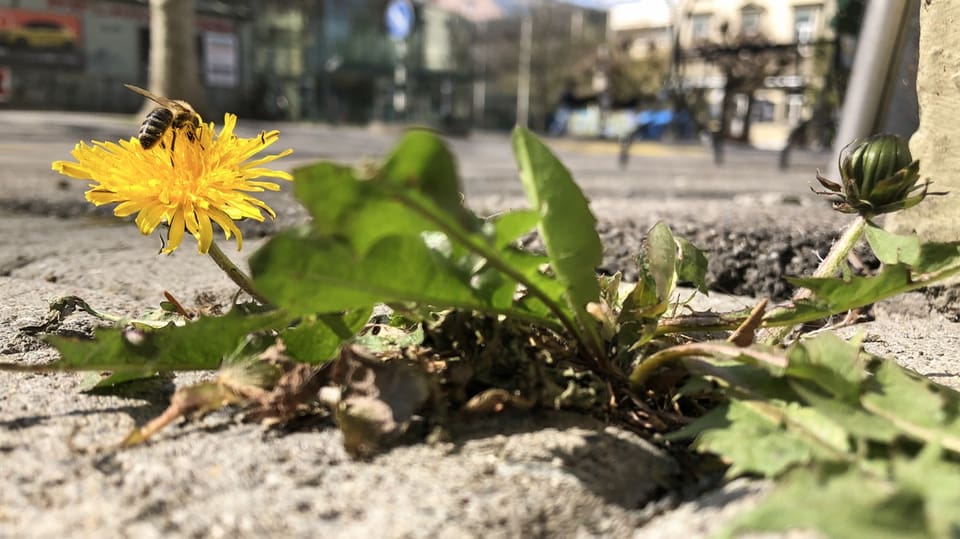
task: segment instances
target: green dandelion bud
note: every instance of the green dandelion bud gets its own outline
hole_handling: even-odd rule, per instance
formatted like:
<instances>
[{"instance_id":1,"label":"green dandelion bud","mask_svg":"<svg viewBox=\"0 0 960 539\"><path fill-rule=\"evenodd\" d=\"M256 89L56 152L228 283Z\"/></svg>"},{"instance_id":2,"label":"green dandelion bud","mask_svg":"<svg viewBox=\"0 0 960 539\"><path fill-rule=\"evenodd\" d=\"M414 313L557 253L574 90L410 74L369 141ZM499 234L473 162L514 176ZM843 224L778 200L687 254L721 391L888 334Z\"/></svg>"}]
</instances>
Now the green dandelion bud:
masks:
<instances>
[{"instance_id":1,"label":"green dandelion bud","mask_svg":"<svg viewBox=\"0 0 960 539\"><path fill-rule=\"evenodd\" d=\"M839 166L842 182L836 183L817 174L817 179L828 191L813 191L817 194L840 197L834 200L834 210L846 213L855 213L868 217L912 207L919 203L929 194L944 194L940 193L928 193L929 180L920 181L918 160L913 159L906 141L897 135L882 134L871 137L851 150L849 145L841 154Z\"/></svg>"}]
</instances>

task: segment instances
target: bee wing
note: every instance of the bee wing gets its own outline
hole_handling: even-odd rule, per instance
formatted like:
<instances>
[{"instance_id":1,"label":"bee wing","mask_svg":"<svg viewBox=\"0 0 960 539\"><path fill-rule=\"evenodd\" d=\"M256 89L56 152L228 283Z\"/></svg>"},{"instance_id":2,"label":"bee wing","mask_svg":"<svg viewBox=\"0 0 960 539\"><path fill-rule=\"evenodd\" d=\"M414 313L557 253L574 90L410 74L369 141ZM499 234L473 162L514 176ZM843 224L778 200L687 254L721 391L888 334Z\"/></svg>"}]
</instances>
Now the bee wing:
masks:
<instances>
[{"instance_id":1,"label":"bee wing","mask_svg":"<svg viewBox=\"0 0 960 539\"><path fill-rule=\"evenodd\" d=\"M177 104L172 100L152 93L146 90L136 86L128 84L123 85L130 90L151 100L165 107L177 107Z\"/></svg>"}]
</instances>

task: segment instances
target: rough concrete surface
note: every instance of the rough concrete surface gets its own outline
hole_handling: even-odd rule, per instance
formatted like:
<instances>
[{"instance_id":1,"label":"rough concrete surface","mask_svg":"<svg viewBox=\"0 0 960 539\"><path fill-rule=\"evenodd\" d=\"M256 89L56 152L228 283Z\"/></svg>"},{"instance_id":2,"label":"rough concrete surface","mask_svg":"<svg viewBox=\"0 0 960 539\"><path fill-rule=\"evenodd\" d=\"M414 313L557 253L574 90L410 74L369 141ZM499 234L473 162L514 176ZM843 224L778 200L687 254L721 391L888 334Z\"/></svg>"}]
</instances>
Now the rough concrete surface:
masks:
<instances>
[{"instance_id":1,"label":"rough concrete surface","mask_svg":"<svg viewBox=\"0 0 960 539\"><path fill-rule=\"evenodd\" d=\"M960 151L960 126L955 120L960 112L960 29L957 22L960 17L960 5L955 2L923 0L920 7L920 37L917 79L917 92L920 116L920 127L910 140L911 154L922 162L921 175L932 180L931 191L947 191L948 195L936 197L892 217L891 223L894 230L902 232L915 232L927 241L960 241L960 221L956 217L960 202Z\"/></svg>"},{"instance_id":2,"label":"rough concrete surface","mask_svg":"<svg viewBox=\"0 0 960 539\"><path fill-rule=\"evenodd\" d=\"M504 415L452 427L451 442L402 446L363 463L348 458L336 429L322 423L287 432L237 422L230 413L216 413L198 422L175 425L144 446L122 451L105 450L166 406L174 385L199 380L206 373L189 373L115 397L80 393L82 374L0 374L0 537L315 537L708 537L765 493L765 484L740 481L676 505L655 500L670 490L678 465L666 454L634 434L587 417L563 413ZM0 360L39 364L56 358L47 346L19 329L44 319L50 299L77 294L104 311L133 316L158 304L165 289L189 306L199 300L227 305L235 289L210 260L197 255L190 239L172 256L158 256L159 240L140 236L133 225L84 209L82 181L58 187L48 161L63 157L78 137L103 139L126 133L134 121L78 115L44 116L30 123L27 113L0 115L16 127L22 141L0 132L0 155L0 194ZM726 168L714 170L708 156L634 159L631 171L618 171L613 156L568 150L562 155L592 200L607 246L606 269L630 271L631 255L646 228L662 219L683 236L695 236L712 255L743 264L739 282L763 293L789 271L816 263L819 251L843 222L806 193L815 155L783 174L776 173L774 154L730 151ZM896 355L901 362L948 385L960 388L960 326L934 310L921 294L877 305L875 321L843 330L866 333L868 350ZM485 135L452 143L461 160L469 203L492 212L523 204L506 137ZM285 129L302 163L321 157L354 160L383 151L393 136L354 130L291 125ZM270 200L280 214L280 227L302 217L286 193ZM95 321L77 314L62 330L88 334ZM251 228L243 255L252 253L269 227ZM750 297L723 299L736 309L752 304Z\"/></svg>"}]
</instances>

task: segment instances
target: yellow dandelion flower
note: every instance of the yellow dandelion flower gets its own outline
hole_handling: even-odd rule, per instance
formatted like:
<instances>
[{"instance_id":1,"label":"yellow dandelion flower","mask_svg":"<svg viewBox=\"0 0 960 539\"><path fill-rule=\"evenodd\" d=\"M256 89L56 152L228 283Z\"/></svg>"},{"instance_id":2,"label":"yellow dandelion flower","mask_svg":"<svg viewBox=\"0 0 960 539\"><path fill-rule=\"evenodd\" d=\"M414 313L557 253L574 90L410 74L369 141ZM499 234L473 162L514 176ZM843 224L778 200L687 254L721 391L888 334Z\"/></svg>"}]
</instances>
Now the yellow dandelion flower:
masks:
<instances>
[{"instance_id":1,"label":"yellow dandelion flower","mask_svg":"<svg viewBox=\"0 0 960 539\"><path fill-rule=\"evenodd\" d=\"M291 149L250 160L279 139L279 131L262 132L254 138L242 138L233 133L238 117L226 113L222 130L215 136L213 123L201 124L194 141L181 132L173 142L174 130L168 130L161 143L148 150L143 149L137 138L113 142L78 143L71 153L77 162L57 161L52 164L53 170L70 177L94 181L85 196L95 206L117 203L113 213L121 218L136 214L135 222L142 234L149 235L162 223L169 225L168 243L162 252L171 253L181 244L185 229L197 239L199 253L207 253L213 241L213 222L222 227L226 240L235 235L238 249L242 249L242 235L234 221L246 218L263 221L265 212L273 219L276 212L250 193L277 191L281 188L275 182L255 180L262 177L292 180L292 176L286 172L261 167L265 164L292 153Z\"/></svg>"}]
</instances>

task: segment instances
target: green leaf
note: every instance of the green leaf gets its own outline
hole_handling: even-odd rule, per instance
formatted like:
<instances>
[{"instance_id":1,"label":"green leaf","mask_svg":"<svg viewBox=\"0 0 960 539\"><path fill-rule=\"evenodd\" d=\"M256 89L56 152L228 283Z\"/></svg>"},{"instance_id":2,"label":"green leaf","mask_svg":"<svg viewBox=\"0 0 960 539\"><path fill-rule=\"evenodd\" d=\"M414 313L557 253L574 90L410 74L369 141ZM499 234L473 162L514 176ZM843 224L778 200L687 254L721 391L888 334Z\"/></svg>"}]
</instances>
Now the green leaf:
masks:
<instances>
[{"instance_id":1,"label":"green leaf","mask_svg":"<svg viewBox=\"0 0 960 539\"><path fill-rule=\"evenodd\" d=\"M108 370L117 373L135 373L149 375L158 372L181 370L203 370L216 369L226 355L231 354L247 335L254 332L285 327L292 317L281 311L273 311L265 314L249 315L234 310L222 317L205 317L183 326L169 326L155 330L110 328L98 328L93 340L51 336L45 339L61 353L61 358L47 367L62 370Z\"/></svg>"},{"instance_id":2,"label":"green leaf","mask_svg":"<svg viewBox=\"0 0 960 539\"><path fill-rule=\"evenodd\" d=\"M868 277L853 277L849 279L827 278L787 278L793 285L810 289L815 295L814 299L796 301L793 308L774 309L764 316L764 324L769 325L792 325L846 312L918 287L911 279L910 269L903 264L887 265L876 275Z\"/></svg>"},{"instance_id":3,"label":"green leaf","mask_svg":"<svg viewBox=\"0 0 960 539\"><path fill-rule=\"evenodd\" d=\"M860 356L860 346L858 342L852 343L845 341L832 333L824 333L813 338L800 341L788 351L789 363L786 372L788 376L811 381L825 389L834 397L849 402L857 402L862 382L869 376L866 367Z\"/></svg>"},{"instance_id":4,"label":"green leaf","mask_svg":"<svg viewBox=\"0 0 960 539\"><path fill-rule=\"evenodd\" d=\"M422 304L470 308L484 308L470 287L466 275L450 261L428 247L422 238L411 236L386 238L373 245L363 257L357 256L344 242L287 232L275 236L251 258L250 264L256 288L276 303L294 313L308 315L317 312L335 312L348 309L366 308L382 302L414 301Z\"/></svg>"},{"instance_id":5,"label":"green leaf","mask_svg":"<svg viewBox=\"0 0 960 539\"><path fill-rule=\"evenodd\" d=\"M921 244L913 266L902 263L887 263L875 276L843 278L787 278L792 284L810 289L815 297L811 299L797 301L793 307L772 310L764 318L764 325L792 325L822 318L857 308L906 292L922 288L960 274L960 242L948 243L931 243ZM897 258L912 258L914 254L908 242L884 237L880 242L884 257L890 260ZM874 236L882 235L874 230Z\"/></svg>"},{"instance_id":6,"label":"green leaf","mask_svg":"<svg viewBox=\"0 0 960 539\"><path fill-rule=\"evenodd\" d=\"M429 230L436 230L436 226L426 218L389 195L389 190L385 193L383 187L371 180L360 180L350 168L328 163L322 163L299 169L294 172L296 197L305 205L313 218L312 225L321 236L333 236L347 238L358 252L363 254L374 244L387 237L406 235L416 235Z\"/></svg>"},{"instance_id":7,"label":"green leaf","mask_svg":"<svg viewBox=\"0 0 960 539\"><path fill-rule=\"evenodd\" d=\"M648 231L643 244L643 250L637 257L638 271L637 283L624 300L619 318L620 322L638 321L648 325L654 322L667 310L672 293L676 286L678 261L677 244L669 227L663 223L658 223ZM645 342L652 336L649 331L645 331L639 342Z\"/></svg>"},{"instance_id":8,"label":"green leaf","mask_svg":"<svg viewBox=\"0 0 960 539\"><path fill-rule=\"evenodd\" d=\"M557 280L563 284L568 304L578 320L582 330L592 337L594 346L600 347L596 323L585 313L586 304L599 300L599 287L595 271L602 261L602 246L596 230L596 221L581 190L572 179L569 172L540 140L527 129L516 127L512 138L515 155L520 171L521 180L532 208L540 217L538 228Z\"/></svg>"},{"instance_id":9,"label":"green leaf","mask_svg":"<svg viewBox=\"0 0 960 539\"><path fill-rule=\"evenodd\" d=\"M531 210L516 210L495 216L491 221L495 231L494 247L501 249L509 245L534 229L537 225L538 221L538 217L537 213Z\"/></svg>"},{"instance_id":10,"label":"green leaf","mask_svg":"<svg viewBox=\"0 0 960 539\"><path fill-rule=\"evenodd\" d=\"M913 439L941 444L960 454L960 419L957 414L960 403L960 393L935 383L888 360L881 364L874 377L875 385L861 397L862 406L870 412L891 422L903 433Z\"/></svg>"},{"instance_id":11,"label":"green leaf","mask_svg":"<svg viewBox=\"0 0 960 539\"><path fill-rule=\"evenodd\" d=\"M772 478L797 465L806 464L816 459L843 461L849 448L845 432L827 418L810 408L804 408L797 404L773 400L767 401L734 399L729 404L709 413L684 430L686 435L698 433L694 446L699 450L717 453L730 464L729 477L751 472Z\"/></svg>"},{"instance_id":12,"label":"green leaf","mask_svg":"<svg viewBox=\"0 0 960 539\"><path fill-rule=\"evenodd\" d=\"M920 254L914 268L915 272L922 275L924 279L924 285L932 284L934 279L941 280L958 272L957 268L960 268L960 242L951 242L947 243L926 243L921 246ZM928 274L937 274L934 277Z\"/></svg>"},{"instance_id":13,"label":"green leaf","mask_svg":"<svg viewBox=\"0 0 960 539\"><path fill-rule=\"evenodd\" d=\"M454 217L462 227L468 230L476 230L481 221L463 207L462 200L462 188L457 171L455 158L441 139L431 132L423 129L412 129L405 133L381 169L378 177L396 189L421 193L429 199L441 211Z\"/></svg>"},{"instance_id":14,"label":"green leaf","mask_svg":"<svg viewBox=\"0 0 960 539\"><path fill-rule=\"evenodd\" d=\"M924 520L924 499L920 493L903 488L884 479L866 475L854 467L846 468L818 468L797 470L787 476L772 493L746 514L737 518L724 537L732 537L748 531L765 531L772 532L799 529L817 530L826 537L847 538L896 539L928 538L932 536Z\"/></svg>"},{"instance_id":15,"label":"green leaf","mask_svg":"<svg viewBox=\"0 0 960 539\"><path fill-rule=\"evenodd\" d=\"M81 392L91 392L96 393L101 392L108 393L117 389L118 386L132 382L149 382L155 379L160 379L159 373L151 372L146 372L126 371L115 373L104 373L104 371L88 371L84 375L80 383L79 388Z\"/></svg>"},{"instance_id":16,"label":"green leaf","mask_svg":"<svg viewBox=\"0 0 960 539\"><path fill-rule=\"evenodd\" d=\"M698 291L704 294L708 294L708 288L706 282L706 276L708 268L708 260L702 251L684 238L674 237L680 251L680 255L677 261L677 274L679 281L692 284Z\"/></svg>"},{"instance_id":17,"label":"green leaf","mask_svg":"<svg viewBox=\"0 0 960 539\"><path fill-rule=\"evenodd\" d=\"M915 459L895 459L893 474L904 489L919 493L924 499L922 515L925 519L930 535L934 537L956 537L960 532L960 514L957 510L960 505L960 491L957 487L960 483L960 465L943 452L942 448L934 444L929 444ZM921 514L913 516L918 519Z\"/></svg>"},{"instance_id":18,"label":"green leaf","mask_svg":"<svg viewBox=\"0 0 960 539\"><path fill-rule=\"evenodd\" d=\"M565 308L565 286L539 270L547 259L520 255L511 243L535 224L540 215L530 211L511 213L482 228L479 220L463 207L453 158L440 139L423 131L407 134L375 177L362 179L352 169L325 164L297 170L298 194L315 218L310 228L277 236L251 259L255 280L274 301L304 315L389 302L411 302L443 308L460 307L501 314L508 313L556 328L560 325L577 330ZM516 302L515 298L519 285L526 287L527 297Z\"/></svg>"},{"instance_id":19,"label":"green leaf","mask_svg":"<svg viewBox=\"0 0 960 539\"><path fill-rule=\"evenodd\" d=\"M657 293L657 284L645 264L641 263L638 267L638 277L637 282L624 299L619 318L619 322L638 321L645 322L656 321L667 308L667 302L663 302Z\"/></svg>"},{"instance_id":20,"label":"green leaf","mask_svg":"<svg viewBox=\"0 0 960 539\"><path fill-rule=\"evenodd\" d=\"M875 255L883 264L903 264L912 265L916 264L919 258L921 244L918 237L892 234L871 223L867 223L865 233L868 242Z\"/></svg>"},{"instance_id":21,"label":"green leaf","mask_svg":"<svg viewBox=\"0 0 960 539\"><path fill-rule=\"evenodd\" d=\"M789 380L790 387L803 401L846 431L852 436L861 440L872 440L887 444L894 442L903 433L890 422L883 418L865 411L858 403L852 404L824 394L814 387L813 382L794 380Z\"/></svg>"},{"instance_id":22,"label":"green leaf","mask_svg":"<svg viewBox=\"0 0 960 539\"><path fill-rule=\"evenodd\" d=\"M877 301L877 298L885 298L899 293L911 283L910 268L901 264L886 266L882 272L873 277L857 277L847 280L832 278L787 278L791 283L798 286L810 289L818 299L825 300L831 307L831 311L842 312Z\"/></svg>"},{"instance_id":23,"label":"green leaf","mask_svg":"<svg viewBox=\"0 0 960 539\"><path fill-rule=\"evenodd\" d=\"M656 292L659 303L663 304L665 309L676 286L677 278L677 244L670 228L665 224L661 222L654 225L648 233L644 242L644 260L651 276L656 284Z\"/></svg>"},{"instance_id":24,"label":"green leaf","mask_svg":"<svg viewBox=\"0 0 960 539\"><path fill-rule=\"evenodd\" d=\"M344 314L328 314L306 317L295 326L285 329L281 334L288 355L301 362L315 364L330 360L335 357L341 343L352 337L363 328L370 316L371 308L351 310Z\"/></svg>"},{"instance_id":25,"label":"green leaf","mask_svg":"<svg viewBox=\"0 0 960 539\"><path fill-rule=\"evenodd\" d=\"M312 224L323 233L338 233L340 226L340 220L346 216L362 202L359 184L352 168L327 162L323 162L299 168L293 171L294 180L293 185L295 196L308 211L312 218Z\"/></svg>"}]
</instances>

